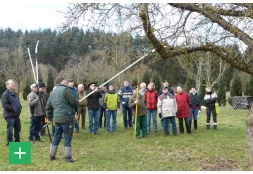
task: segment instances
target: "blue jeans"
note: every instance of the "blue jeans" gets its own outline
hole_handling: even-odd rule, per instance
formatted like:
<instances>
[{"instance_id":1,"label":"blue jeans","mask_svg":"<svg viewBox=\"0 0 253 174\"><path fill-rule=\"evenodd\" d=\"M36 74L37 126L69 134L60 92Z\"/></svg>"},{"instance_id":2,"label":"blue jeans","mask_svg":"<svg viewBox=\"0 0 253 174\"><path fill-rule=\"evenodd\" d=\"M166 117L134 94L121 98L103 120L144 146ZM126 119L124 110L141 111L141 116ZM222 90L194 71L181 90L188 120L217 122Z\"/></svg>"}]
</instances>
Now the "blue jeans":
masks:
<instances>
[{"instance_id":1,"label":"blue jeans","mask_svg":"<svg viewBox=\"0 0 253 174\"><path fill-rule=\"evenodd\" d=\"M96 133L94 134L98 133L99 124L100 110L101 109L96 109L94 110L88 110L89 120L89 129L90 133Z\"/></svg>"},{"instance_id":2,"label":"blue jeans","mask_svg":"<svg viewBox=\"0 0 253 174\"><path fill-rule=\"evenodd\" d=\"M163 118L164 126L164 132L165 134L169 134L170 126L170 122L172 125L172 129L173 135L176 135L177 133L176 123L175 116L171 117L165 117Z\"/></svg>"},{"instance_id":3,"label":"blue jeans","mask_svg":"<svg viewBox=\"0 0 253 174\"><path fill-rule=\"evenodd\" d=\"M157 114L157 110L147 110L147 131L150 132L150 126L151 116L152 118L154 130L154 132L157 132L157 122L156 118Z\"/></svg>"},{"instance_id":4,"label":"blue jeans","mask_svg":"<svg viewBox=\"0 0 253 174\"><path fill-rule=\"evenodd\" d=\"M6 137L7 145L8 143L13 141L13 127L14 129L14 136L15 142L20 142L20 138L21 124L20 119L16 117L6 117L5 119L7 124L7 128Z\"/></svg>"},{"instance_id":5,"label":"blue jeans","mask_svg":"<svg viewBox=\"0 0 253 174\"><path fill-rule=\"evenodd\" d=\"M116 120L117 114L117 110L107 110L106 113L106 131L110 132L110 119L112 115L112 131L115 132L116 130L116 125L117 127L116 123L117 124Z\"/></svg>"},{"instance_id":6,"label":"blue jeans","mask_svg":"<svg viewBox=\"0 0 253 174\"><path fill-rule=\"evenodd\" d=\"M52 145L57 146L58 146L61 140L62 136L63 133L64 135L64 147L71 147L72 135L71 136L70 131L69 122L65 123L55 123L55 133L53 137ZM74 127L70 128L73 129L73 128Z\"/></svg>"},{"instance_id":7,"label":"blue jeans","mask_svg":"<svg viewBox=\"0 0 253 174\"><path fill-rule=\"evenodd\" d=\"M196 120L197 120L197 117L199 109L196 109L190 108L190 115L189 120L193 120L191 119Z\"/></svg>"},{"instance_id":8,"label":"blue jeans","mask_svg":"<svg viewBox=\"0 0 253 174\"><path fill-rule=\"evenodd\" d=\"M164 122L162 117L160 121L161 127L164 131Z\"/></svg>"},{"instance_id":9,"label":"blue jeans","mask_svg":"<svg viewBox=\"0 0 253 174\"><path fill-rule=\"evenodd\" d=\"M79 133L79 126L77 121L75 117L73 119L73 123L75 128L75 132L78 133Z\"/></svg>"},{"instance_id":10,"label":"blue jeans","mask_svg":"<svg viewBox=\"0 0 253 174\"><path fill-rule=\"evenodd\" d=\"M41 120L42 116L34 116L30 117L30 130L29 141L34 141L34 137L35 139L36 140L40 140L40 136L39 134L41 126Z\"/></svg>"},{"instance_id":11,"label":"blue jeans","mask_svg":"<svg viewBox=\"0 0 253 174\"><path fill-rule=\"evenodd\" d=\"M127 126L132 127L132 108L130 108L126 105L127 106L123 105L122 104L122 109L123 117L124 127L126 128L129 127Z\"/></svg>"}]
</instances>

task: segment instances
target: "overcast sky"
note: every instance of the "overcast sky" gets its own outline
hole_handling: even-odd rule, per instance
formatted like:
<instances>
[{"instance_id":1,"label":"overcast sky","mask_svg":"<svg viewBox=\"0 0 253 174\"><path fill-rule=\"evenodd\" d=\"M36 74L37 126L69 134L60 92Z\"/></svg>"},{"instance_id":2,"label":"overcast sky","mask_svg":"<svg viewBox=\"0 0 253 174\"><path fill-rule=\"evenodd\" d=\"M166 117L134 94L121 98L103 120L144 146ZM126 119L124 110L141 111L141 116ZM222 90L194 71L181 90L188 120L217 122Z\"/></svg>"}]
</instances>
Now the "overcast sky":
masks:
<instances>
[{"instance_id":1,"label":"overcast sky","mask_svg":"<svg viewBox=\"0 0 253 174\"><path fill-rule=\"evenodd\" d=\"M66 13L67 9L68 3L60 2L55 2L51 3L49 2L37 3L32 2L28 3L28 2L24 3L18 1L14 3L15 2L7 3L9 1L7 0L5 2L1 2L0 7L0 28L4 29L8 27L9 27L14 30L16 30L20 29L24 31L27 29L28 30L32 30L49 28L54 29L63 22L65 21L64 16L64 15L56 11L65 11Z\"/></svg>"}]
</instances>

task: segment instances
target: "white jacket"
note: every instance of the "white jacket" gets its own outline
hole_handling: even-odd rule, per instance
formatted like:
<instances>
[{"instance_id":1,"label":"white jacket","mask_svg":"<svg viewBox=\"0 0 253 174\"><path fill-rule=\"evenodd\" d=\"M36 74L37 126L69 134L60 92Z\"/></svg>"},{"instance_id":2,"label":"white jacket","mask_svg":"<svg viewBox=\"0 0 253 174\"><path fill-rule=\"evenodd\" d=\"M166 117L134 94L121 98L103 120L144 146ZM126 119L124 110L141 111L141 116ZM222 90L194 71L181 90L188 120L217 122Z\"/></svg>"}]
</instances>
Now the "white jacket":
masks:
<instances>
[{"instance_id":1,"label":"white jacket","mask_svg":"<svg viewBox=\"0 0 253 174\"><path fill-rule=\"evenodd\" d=\"M166 95L163 94L159 96L158 99L157 107L158 113L162 113L162 117L164 118L165 117L169 117L176 116L177 109L177 105L174 95L170 94Z\"/></svg>"}]
</instances>

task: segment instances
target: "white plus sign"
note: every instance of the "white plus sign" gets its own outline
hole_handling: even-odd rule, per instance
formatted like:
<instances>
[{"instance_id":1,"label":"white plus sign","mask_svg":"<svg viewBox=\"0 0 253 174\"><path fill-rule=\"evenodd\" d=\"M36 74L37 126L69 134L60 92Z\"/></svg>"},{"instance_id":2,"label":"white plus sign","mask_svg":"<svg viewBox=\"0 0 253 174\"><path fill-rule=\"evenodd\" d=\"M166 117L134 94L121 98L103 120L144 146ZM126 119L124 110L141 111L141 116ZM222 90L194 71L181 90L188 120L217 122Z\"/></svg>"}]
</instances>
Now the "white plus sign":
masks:
<instances>
[{"instance_id":1,"label":"white plus sign","mask_svg":"<svg viewBox=\"0 0 253 174\"><path fill-rule=\"evenodd\" d=\"M19 155L19 159L21 159L21 155L24 154L26 154L26 152L22 152L21 149L21 147L19 147L19 151L18 152L14 152L14 154L18 154Z\"/></svg>"}]
</instances>

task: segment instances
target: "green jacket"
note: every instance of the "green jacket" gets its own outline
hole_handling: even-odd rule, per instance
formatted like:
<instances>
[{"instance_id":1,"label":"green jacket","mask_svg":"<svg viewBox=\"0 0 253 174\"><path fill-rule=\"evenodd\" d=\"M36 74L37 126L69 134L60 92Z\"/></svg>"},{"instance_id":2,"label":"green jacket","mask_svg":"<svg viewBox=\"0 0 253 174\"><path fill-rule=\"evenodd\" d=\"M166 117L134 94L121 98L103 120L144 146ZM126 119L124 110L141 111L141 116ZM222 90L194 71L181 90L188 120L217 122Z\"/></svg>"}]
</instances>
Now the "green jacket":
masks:
<instances>
[{"instance_id":1,"label":"green jacket","mask_svg":"<svg viewBox=\"0 0 253 174\"><path fill-rule=\"evenodd\" d=\"M109 91L105 94L104 101L105 105L106 103L106 109L113 110L117 110L118 104L120 101L119 97L117 93L113 91Z\"/></svg>"},{"instance_id":2,"label":"green jacket","mask_svg":"<svg viewBox=\"0 0 253 174\"><path fill-rule=\"evenodd\" d=\"M48 120L52 120L52 117L55 123L64 123L70 120L73 115L75 107L77 107L79 103L79 102L73 95L68 87L64 85L58 84L55 89L51 93L47 103L46 109L47 117L50 119Z\"/></svg>"}]
</instances>

